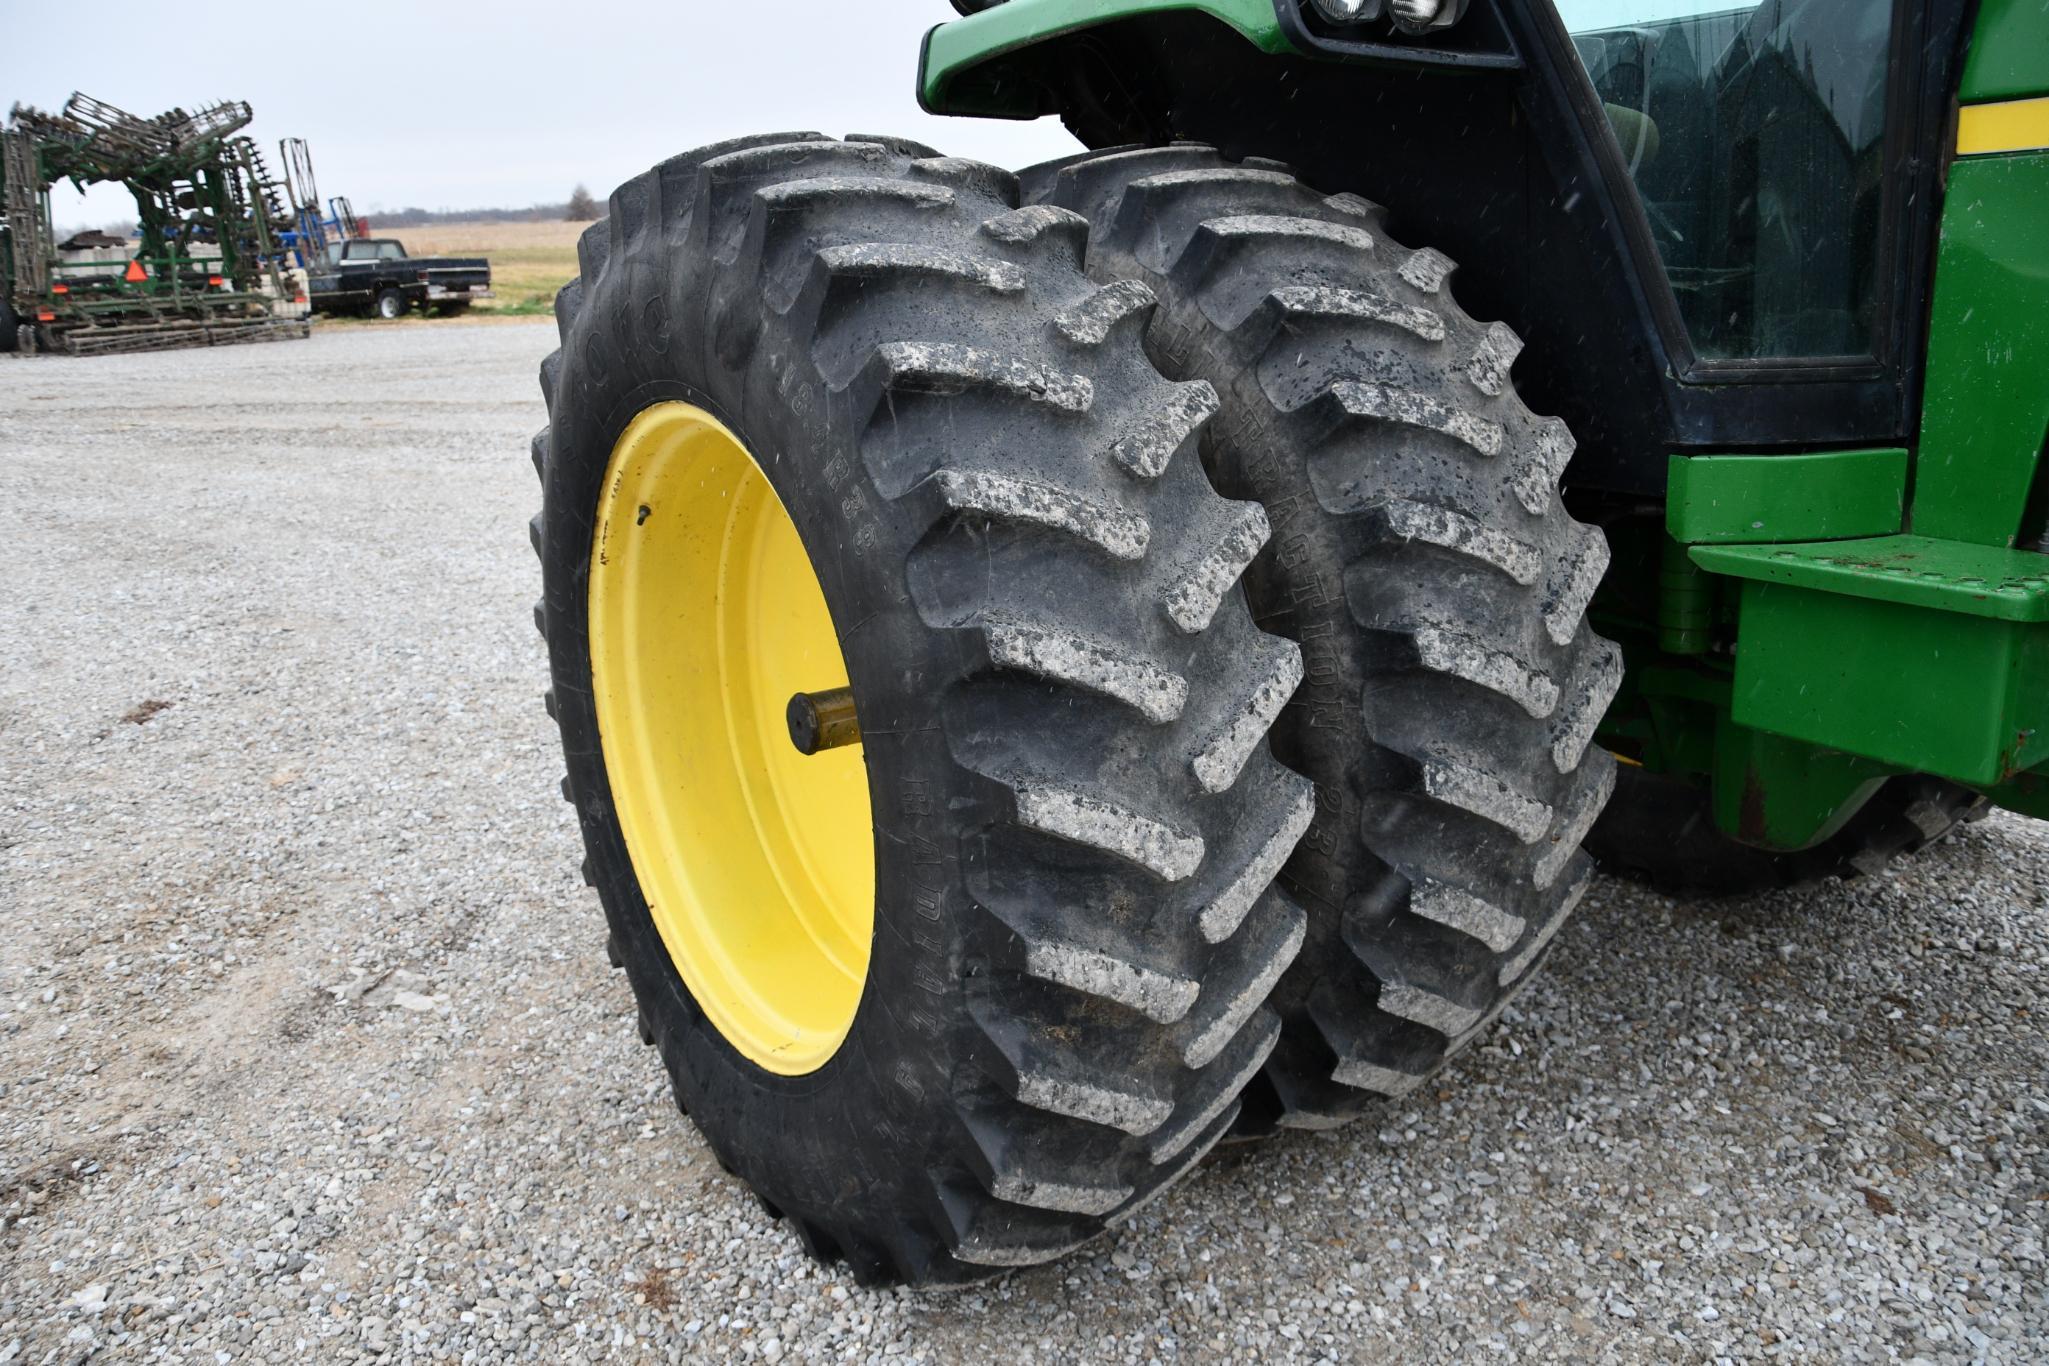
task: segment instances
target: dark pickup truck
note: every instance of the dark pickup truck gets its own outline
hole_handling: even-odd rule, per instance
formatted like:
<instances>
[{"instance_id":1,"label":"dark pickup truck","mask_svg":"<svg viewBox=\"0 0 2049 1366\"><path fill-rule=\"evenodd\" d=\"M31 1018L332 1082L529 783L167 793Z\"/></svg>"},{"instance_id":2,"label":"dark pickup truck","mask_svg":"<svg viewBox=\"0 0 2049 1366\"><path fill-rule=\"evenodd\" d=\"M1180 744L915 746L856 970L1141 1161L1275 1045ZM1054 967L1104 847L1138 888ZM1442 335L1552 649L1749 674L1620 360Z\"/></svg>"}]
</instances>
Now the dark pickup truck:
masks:
<instances>
[{"instance_id":1,"label":"dark pickup truck","mask_svg":"<svg viewBox=\"0 0 2049 1366\"><path fill-rule=\"evenodd\" d=\"M402 244L396 240L352 238L342 242L326 263L309 269L309 299L315 312L368 314L388 319L398 318L414 307L454 313L468 307L473 300L491 297L490 263L486 258L408 257Z\"/></svg>"}]
</instances>

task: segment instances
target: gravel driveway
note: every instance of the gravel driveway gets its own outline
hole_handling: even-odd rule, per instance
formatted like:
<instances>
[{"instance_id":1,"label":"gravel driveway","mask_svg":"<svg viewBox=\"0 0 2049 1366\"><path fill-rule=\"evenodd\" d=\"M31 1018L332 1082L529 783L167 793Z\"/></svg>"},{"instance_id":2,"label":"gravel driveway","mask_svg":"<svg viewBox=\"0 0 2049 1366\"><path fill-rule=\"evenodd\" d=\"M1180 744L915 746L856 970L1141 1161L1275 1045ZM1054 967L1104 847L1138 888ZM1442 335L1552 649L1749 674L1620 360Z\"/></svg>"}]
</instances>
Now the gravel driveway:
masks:
<instances>
[{"instance_id":1,"label":"gravel driveway","mask_svg":"<svg viewBox=\"0 0 2049 1366\"><path fill-rule=\"evenodd\" d=\"M1549 975L1435 1088L1361 1128L1229 1150L1093 1253L951 1296L867 1291L808 1261L680 1119L603 945L540 696L545 670L528 615L538 579L523 525L537 498L525 446L544 419L533 377L549 327L419 324L214 352L0 362L0 1363L130 1359L731 1357L972 1360L1746 1358L2042 1361L2049 1353L2049 827L1997 815L1884 877L1804 895L1692 905L1602 881L1563 936Z\"/></svg>"}]
</instances>

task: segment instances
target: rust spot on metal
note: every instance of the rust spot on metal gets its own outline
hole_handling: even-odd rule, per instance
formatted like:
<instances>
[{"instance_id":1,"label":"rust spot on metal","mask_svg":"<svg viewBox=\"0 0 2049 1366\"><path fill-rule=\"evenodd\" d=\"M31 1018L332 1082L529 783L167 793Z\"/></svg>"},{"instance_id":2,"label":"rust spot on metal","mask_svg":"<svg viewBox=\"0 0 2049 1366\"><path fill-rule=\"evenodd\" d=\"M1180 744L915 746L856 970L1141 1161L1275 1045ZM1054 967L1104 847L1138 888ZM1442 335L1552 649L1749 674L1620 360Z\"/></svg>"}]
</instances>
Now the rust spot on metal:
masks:
<instances>
[{"instance_id":1,"label":"rust spot on metal","mask_svg":"<svg viewBox=\"0 0 2049 1366\"><path fill-rule=\"evenodd\" d=\"M2020 758L2033 734L2030 729L2022 729L2015 732L2012 744L2001 749L1997 757L1998 765L1998 781L2004 782L2014 778L2025 771L2029 766L2022 763Z\"/></svg>"},{"instance_id":2,"label":"rust spot on metal","mask_svg":"<svg viewBox=\"0 0 2049 1366\"><path fill-rule=\"evenodd\" d=\"M1762 843L1766 835L1766 794L1757 769L1753 766L1746 768L1739 817L1739 834L1746 841Z\"/></svg>"}]
</instances>

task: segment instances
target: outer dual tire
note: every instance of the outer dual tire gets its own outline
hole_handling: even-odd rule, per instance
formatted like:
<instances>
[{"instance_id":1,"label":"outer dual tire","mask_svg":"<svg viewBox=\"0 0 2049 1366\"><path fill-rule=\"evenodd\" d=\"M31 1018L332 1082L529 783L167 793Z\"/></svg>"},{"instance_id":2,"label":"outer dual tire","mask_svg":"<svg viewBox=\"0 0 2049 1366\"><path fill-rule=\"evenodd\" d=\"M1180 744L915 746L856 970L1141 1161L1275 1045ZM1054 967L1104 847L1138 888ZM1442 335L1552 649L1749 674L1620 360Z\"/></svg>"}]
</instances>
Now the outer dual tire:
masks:
<instances>
[{"instance_id":1,"label":"outer dual tire","mask_svg":"<svg viewBox=\"0 0 2049 1366\"><path fill-rule=\"evenodd\" d=\"M870 1280L957 1283L1061 1255L1130 1215L1198 1161L1235 1121L1238 1095L1275 1046L1280 1024L1260 1003L1302 943L1304 915L1268 884L1310 818L1310 786L1270 757L1264 732L1301 675L1299 650L1254 628L1235 581L1267 534L1263 512L1212 492L1195 451L1216 399L1206 382L1162 380L1140 347L1151 309L1081 273L1085 228L1070 214L1020 204L1014 176L896 140L789 134L729 142L672 160L624 185L580 243L580 278L557 297L561 347L541 368L551 423L532 446L544 504L532 527L546 594L538 609L574 802L611 942L682 1104L721 1161L789 1220L807 1247ZM795 525L830 610L859 712L875 831L874 951L849 1033L823 1066L790 1077L757 1066L708 1019L658 929L615 810L593 691L589 606L593 525L610 454L635 416L668 401L713 413L753 453Z\"/></svg>"},{"instance_id":2,"label":"outer dual tire","mask_svg":"<svg viewBox=\"0 0 2049 1366\"><path fill-rule=\"evenodd\" d=\"M1482 1031L1527 982L1593 874L1580 845L1614 785L1614 760L1590 741L1620 679L1620 652L1586 627L1583 612L1608 563L1604 536L1566 513L1556 489L1574 445L1562 422L1529 413L1508 376L1521 344L1505 325L1474 322L1452 300L1448 259L1394 242L1379 208L1353 195L1324 196L1273 163L1229 161L1205 146L1091 153L1024 173L1029 195L1087 220L1089 274L1126 290L1135 307L1155 299L1146 347L1163 374L1214 386L1221 409L1204 434L1203 459L1220 491L1265 506L1273 537L1246 577L1258 622L1301 643L1308 677L1273 729L1275 755L1316 782L1317 817L1279 884L1308 914L1307 946L1274 995L1283 1036L1246 1101L1243 1128L1335 1126L1417 1086Z\"/></svg>"}]
</instances>

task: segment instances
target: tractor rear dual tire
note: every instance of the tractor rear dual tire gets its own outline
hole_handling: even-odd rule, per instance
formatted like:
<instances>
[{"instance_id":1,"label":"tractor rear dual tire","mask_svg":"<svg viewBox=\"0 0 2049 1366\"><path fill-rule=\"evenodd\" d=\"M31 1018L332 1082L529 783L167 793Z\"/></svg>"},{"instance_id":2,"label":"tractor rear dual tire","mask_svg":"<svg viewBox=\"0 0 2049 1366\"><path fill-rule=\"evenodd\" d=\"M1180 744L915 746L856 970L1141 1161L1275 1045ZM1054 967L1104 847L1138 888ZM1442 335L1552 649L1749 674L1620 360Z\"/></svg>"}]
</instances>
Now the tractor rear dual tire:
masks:
<instances>
[{"instance_id":1,"label":"tractor rear dual tire","mask_svg":"<svg viewBox=\"0 0 2049 1366\"><path fill-rule=\"evenodd\" d=\"M1304 915L1269 883L1311 816L1311 786L1270 757L1264 733L1302 672L1296 645L1256 629L1235 582L1267 530L1262 510L1215 494L1196 455L1215 397L1208 383L1163 380L1141 350L1149 309L1081 272L1086 228L1071 214L1021 205L1014 175L897 140L789 134L732 141L674 159L624 185L580 243L580 276L556 300L561 346L540 371L550 424L532 443L544 499L531 531L546 590L535 616L547 643L567 777L614 953L682 1105L716 1154L823 1259L844 1258L862 1280L957 1284L1059 1256L1126 1218L1193 1166L1235 1121L1240 1093L1274 1046L1280 1023L1261 1003L1302 942ZM594 691L590 602L594 526L611 458L635 417L670 402L708 412L748 448L796 527L832 617L859 714L875 833L874 949L852 1025L827 1061L798 1076L764 1068L713 1023L663 936L620 821ZM677 510L642 506L654 525Z\"/></svg>"},{"instance_id":2,"label":"tractor rear dual tire","mask_svg":"<svg viewBox=\"0 0 2049 1366\"><path fill-rule=\"evenodd\" d=\"M1191 144L1087 154L1024 172L1027 194L1089 225L1088 271L1152 308L1147 350L1166 376L1213 385L1221 410L1204 435L1204 462L1221 492L1265 506L1273 539L1248 572L1245 589L1259 623L1302 644L1307 679L1273 729L1274 754L1317 784L1317 816L1279 884L1308 913L1307 945L1274 994L1283 1037L1246 1099L1242 1129L1335 1127L1414 1089L1481 1033L1530 978L1593 875L1580 844L1613 789L1614 760L1590 741L1622 673L1619 651L1585 625L1584 610L1609 561L1604 535L1567 514L1556 491L1574 443L1561 422L1528 411L1508 375L1522 344L1504 324L1474 322L1451 298L1447 258L1393 241L1381 209L1354 195L1322 195L1273 162L1236 161Z\"/></svg>"}]
</instances>

